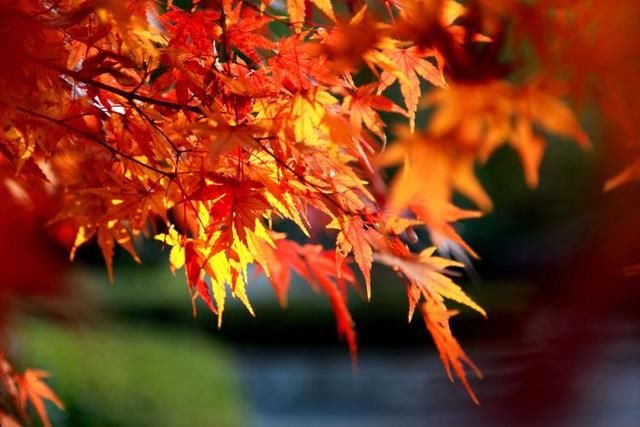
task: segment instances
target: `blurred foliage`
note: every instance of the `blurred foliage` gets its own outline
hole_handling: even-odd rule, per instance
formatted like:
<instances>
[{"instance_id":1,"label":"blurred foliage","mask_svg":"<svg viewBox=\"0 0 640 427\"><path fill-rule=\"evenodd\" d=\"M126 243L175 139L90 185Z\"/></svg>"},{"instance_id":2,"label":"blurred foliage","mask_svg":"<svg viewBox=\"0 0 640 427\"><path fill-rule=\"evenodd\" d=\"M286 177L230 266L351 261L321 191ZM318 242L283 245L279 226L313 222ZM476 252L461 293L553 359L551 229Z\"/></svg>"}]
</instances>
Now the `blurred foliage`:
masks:
<instances>
[{"instance_id":1,"label":"blurred foliage","mask_svg":"<svg viewBox=\"0 0 640 427\"><path fill-rule=\"evenodd\" d=\"M67 407L64 412L51 408L50 412L54 426L98 427L137 426L246 426L245 411L236 380L232 358L221 346L185 331L154 329L132 325L124 326L106 322L97 326L70 327L47 321L29 319L21 321L18 328L20 361L25 365L37 366L54 374L50 383Z\"/></svg>"}]
</instances>

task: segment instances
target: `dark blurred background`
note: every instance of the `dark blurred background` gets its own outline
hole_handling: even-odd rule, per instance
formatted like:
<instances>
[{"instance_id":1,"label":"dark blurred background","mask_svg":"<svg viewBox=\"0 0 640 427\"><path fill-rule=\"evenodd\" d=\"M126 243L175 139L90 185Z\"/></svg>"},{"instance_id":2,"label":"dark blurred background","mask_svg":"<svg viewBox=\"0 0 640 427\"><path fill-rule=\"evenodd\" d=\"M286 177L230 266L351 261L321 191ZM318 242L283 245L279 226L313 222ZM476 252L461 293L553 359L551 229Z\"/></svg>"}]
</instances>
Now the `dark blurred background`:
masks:
<instances>
[{"instance_id":1,"label":"dark blurred background","mask_svg":"<svg viewBox=\"0 0 640 427\"><path fill-rule=\"evenodd\" d=\"M4 339L16 364L41 368L53 373L50 383L67 406L67 411L49 410L54 426L254 426L259 427L472 425L477 426L638 426L640 422L640 337L637 276L624 274L624 267L640 262L635 208L638 190L631 186L603 194L602 181L609 172L597 145L588 153L568 142L552 140L543 163L539 189L526 189L516 154L505 148L477 171L495 203L495 211L483 218L461 223L460 232L482 257L459 283L490 313L487 320L465 310L451 322L454 332L467 352L484 373L484 380L471 380L482 406L475 406L459 384L450 385L421 319L408 323L405 292L388 269L374 268L373 300L367 304L354 294L349 302L357 327L359 348L357 370L352 369L346 345L337 340L333 316L327 301L297 279L293 284L287 309L280 308L266 279L256 276L248 291L257 316L253 318L241 304L231 300L221 330L203 305L194 319L182 271L172 277L161 248L153 241L138 242L144 263L136 266L125 254L118 253L114 285L109 284L97 247L82 248L78 261L65 270L43 270L43 265L9 267L2 277L18 277L39 284L39 297L15 297L18 292L3 295ZM43 260L64 259L64 251L42 242ZM20 248L5 240L4 251L16 257ZM2 226L18 235L20 220Z\"/></svg>"}]
</instances>

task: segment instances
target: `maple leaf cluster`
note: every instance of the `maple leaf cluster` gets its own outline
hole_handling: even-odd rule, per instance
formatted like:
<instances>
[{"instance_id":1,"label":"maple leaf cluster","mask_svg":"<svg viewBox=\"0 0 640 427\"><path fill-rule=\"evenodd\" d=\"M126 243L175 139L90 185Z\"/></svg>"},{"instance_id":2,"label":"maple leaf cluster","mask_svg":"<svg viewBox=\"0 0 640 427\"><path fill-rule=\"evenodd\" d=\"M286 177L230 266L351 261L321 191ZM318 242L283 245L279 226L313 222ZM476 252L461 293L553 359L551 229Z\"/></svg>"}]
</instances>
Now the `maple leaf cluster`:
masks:
<instances>
[{"instance_id":1,"label":"maple leaf cluster","mask_svg":"<svg viewBox=\"0 0 640 427\"><path fill-rule=\"evenodd\" d=\"M70 258L79 246L95 238L105 258L110 278L115 247L120 245L139 262L133 241L144 234L168 245L171 270L184 269L192 300L201 299L222 320L227 294L239 299L253 315L247 291L249 265L256 264L268 277L279 300L284 304L293 272L327 295L335 314L339 332L355 355L357 340L347 305L348 287L358 287L352 263L364 277L367 298L371 297L371 268L374 261L393 268L407 289L410 319L417 306L451 376L451 367L475 400L466 378L465 366L475 368L449 330L449 299L486 315L449 277L450 269L463 266L419 242L415 230L427 229L434 246L475 253L456 231L454 222L490 211L492 203L473 171L500 146L509 145L521 156L526 182L535 187L548 135L557 135L588 147L589 141L567 101L577 100L592 75L636 52L638 47L615 32L615 22L628 16L608 9L636 11L631 0L609 9L604 1L543 0L532 4L515 0L483 0L461 3L451 0L387 0L373 1L287 0L285 5L267 0L195 0L182 7L175 2L99 0L0 1L0 49L4 56L0 77L0 140L4 178L12 193L20 195L42 182L61 207L52 221L71 221L77 231ZM319 216L325 219L322 227L335 238L335 248L296 242L277 230L278 222L290 222L311 240ZM505 56L507 32L513 45L530 43L535 59ZM628 97L619 98L606 93L602 102L616 118ZM456 192L468 198L478 210L461 209L451 202ZM593 45L602 41L614 43L619 52L593 52ZM419 108L433 112L425 126L416 126ZM383 117L405 124L395 126L391 144ZM639 77L623 65L613 79ZM399 88L401 105L389 95ZM385 178L394 168L398 170L390 181Z\"/></svg>"},{"instance_id":2,"label":"maple leaf cluster","mask_svg":"<svg viewBox=\"0 0 640 427\"><path fill-rule=\"evenodd\" d=\"M27 369L21 374L15 372L2 353L0 353L0 427L18 427L22 425L30 425L27 409L29 405L33 406L44 427L51 427L45 405L47 400L61 409L65 407L56 395L43 380L49 376L47 372L33 369Z\"/></svg>"}]
</instances>

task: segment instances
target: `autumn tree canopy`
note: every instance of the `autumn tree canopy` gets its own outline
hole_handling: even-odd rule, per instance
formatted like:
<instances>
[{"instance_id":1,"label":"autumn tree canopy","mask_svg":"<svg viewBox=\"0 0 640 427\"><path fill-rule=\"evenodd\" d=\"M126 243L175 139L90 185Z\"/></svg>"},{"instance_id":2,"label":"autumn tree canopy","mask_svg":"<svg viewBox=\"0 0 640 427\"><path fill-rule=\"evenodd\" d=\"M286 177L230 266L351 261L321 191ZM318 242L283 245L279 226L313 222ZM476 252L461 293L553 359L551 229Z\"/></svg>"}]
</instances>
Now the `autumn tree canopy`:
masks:
<instances>
[{"instance_id":1,"label":"autumn tree canopy","mask_svg":"<svg viewBox=\"0 0 640 427\"><path fill-rule=\"evenodd\" d=\"M7 193L24 205L47 199L51 225L66 223L74 229L71 259L79 246L97 239L111 279L114 250L119 245L138 260L133 241L143 235L166 245L171 270L184 270L191 298L203 300L221 324L228 294L242 301L250 313L248 266L255 264L267 275L280 302L285 305L292 272L326 295L335 313L338 331L355 356L356 336L346 300L350 286L359 288L357 276L362 275L366 298L372 295L371 267L374 262L391 267L405 287L411 318L417 308L436 344L447 373L458 377L475 400L465 374L465 365L477 371L449 329L448 299L486 315L448 275L452 268L464 266L448 254L478 256L456 231L454 223L490 212L493 203L473 171L504 144L519 153L525 181L533 188L550 134L587 148L591 144L575 113L593 101L600 107L613 145L637 142L638 97L620 88L619 81L638 89L638 44L624 30L639 21L635 1L575 0L482 0L462 2L451 0L201 0L185 1L53 0L0 0L0 171ZM281 222L293 223L307 238L295 241L282 232ZM324 248L312 236L325 229L336 245ZM639 175L634 165L609 184L613 186ZM477 207L466 210L452 203L457 193ZM418 121L417 113L424 110L429 118Z\"/></svg>"}]
</instances>

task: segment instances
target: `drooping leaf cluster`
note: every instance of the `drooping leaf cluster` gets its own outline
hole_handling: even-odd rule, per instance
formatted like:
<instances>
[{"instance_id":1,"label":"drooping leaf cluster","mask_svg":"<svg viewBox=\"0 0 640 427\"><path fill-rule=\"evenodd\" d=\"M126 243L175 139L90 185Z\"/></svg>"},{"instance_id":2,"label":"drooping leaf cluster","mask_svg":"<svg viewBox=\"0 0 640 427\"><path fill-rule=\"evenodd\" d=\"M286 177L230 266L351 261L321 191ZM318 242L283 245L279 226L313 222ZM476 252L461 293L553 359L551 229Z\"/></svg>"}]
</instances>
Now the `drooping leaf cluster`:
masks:
<instances>
[{"instance_id":1,"label":"drooping leaf cluster","mask_svg":"<svg viewBox=\"0 0 640 427\"><path fill-rule=\"evenodd\" d=\"M475 400L466 380L464 365L473 366L449 330L448 299L485 314L447 274L460 263L435 255L435 249L417 241L416 229L427 229L435 246L476 254L455 230L454 222L491 210L491 199L475 176L474 168L504 144L513 147L520 155L527 184L535 186L548 135L553 134L587 146L589 141L569 105L591 95L590 79L612 66L611 93L598 93L610 116L621 118L627 97L616 97L615 78L639 79L623 61L637 52L637 45L621 36L615 24L636 12L632 0L622 1L612 12L605 1L544 0L532 3L513 0L481 0L463 3L450 0L286 0L286 4L267 0L196 0L189 2L94 0L0 0L0 49L4 62L0 69L0 149L11 173L2 177L16 196L27 192L33 182L44 183L62 207L53 221L71 221L77 230L71 258L78 247L95 238L102 251L110 278L115 247L122 247L138 260L133 241L144 234L168 245L171 270L184 270L191 298L203 300L221 323L228 293L242 301L250 313L248 266L255 264L266 273L279 300L284 304L293 272L327 295L335 314L339 333L356 353L355 331L346 303L349 286L358 286L352 263L363 275L367 298L371 296L371 268L374 261L394 269L406 287L410 319L417 306L450 374L452 369ZM297 242L276 231L279 222L289 221L311 240L318 224L335 239L335 247L326 248L314 242ZM451 201L456 192L468 198L479 210L460 209ZM416 123L420 107L433 113L424 126ZM389 132L382 117L401 123ZM389 95L399 89L401 103ZM594 50L594 46L606 43L607 49Z\"/></svg>"}]
</instances>

